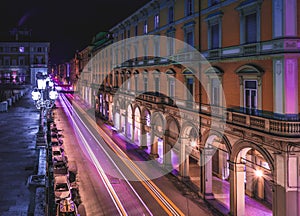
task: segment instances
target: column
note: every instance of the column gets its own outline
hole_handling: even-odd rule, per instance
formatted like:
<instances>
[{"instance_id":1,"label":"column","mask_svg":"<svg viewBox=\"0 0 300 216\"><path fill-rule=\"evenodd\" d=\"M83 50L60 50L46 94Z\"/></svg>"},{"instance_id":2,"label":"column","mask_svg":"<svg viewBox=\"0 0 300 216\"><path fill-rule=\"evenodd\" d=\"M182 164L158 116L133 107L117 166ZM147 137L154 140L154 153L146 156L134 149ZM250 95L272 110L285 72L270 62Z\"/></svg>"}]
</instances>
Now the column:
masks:
<instances>
[{"instance_id":1,"label":"column","mask_svg":"<svg viewBox=\"0 0 300 216\"><path fill-rule=\"evenodd\" d=\"M186 150L186 142L187 140L180 139L179 141L180 143L180 162L179 169L180 175L183 181L184 180L189 179L189 155Z\"/></svg>"},{"instance_id":2,"label":"column","mask_svg":"<svg viewBox=\"0 0 300 216\"><path fill-rule=\"evenodd\" d=\"M150 157L151 159L158 158L158 142L155 140L154 127L152 127L151 134L151 150Z\"/></svg>"},{"instance_id":3,"label":"column","mask_svg":"<svg viewBox=\"0 0 300 216\"><path fill-rule=\"evenodd\" d=\"M300 211L299 200L300 196L299 187L299 177L298 173L299 163L299 153L294 155L282 154L275 156L275 171L273 201L273 215L280 216L300 215Z\"/></svg>"},{"instance_id":4,"label":"column","mask_svg":"<svg viewBox=\"0 0 300 216\"><path fill-rule=\"evenodd\" d=\"M239 164L232 162L231 161L230 168L230 211L231 215L238 216L244 216L245 214L245 188L244 184L245 172L245 165L243 164Z\"/></svg>"},{"instance_id":5,"label":"column","mask_svg":"<svg viewBox=\"0 0 300 216\"><path fill-rule=\"evenodd\" d=\"M135 116L136 115L132 114L132 118L131 121L132 119L131 130L131 140L134 144L135 127Z\"/></svg>"},{"instance_id":6,"label":"column","mask_svg":"<svg viewBox=\"0 0 300 216\"><path fill-rule=\"evenodd\" d=\"M166 136L164 136L164 142L165 140L164 147L164 153L163 162L164 168L170 171L172 171L173 168L172 163L171 147L168 143L167 140Z\"/></svg>"},{"instance_id":7,"label":"column","mask_svg":"<svg viewBox=\"0 0 300 216\"><path fill-rule=\"evenodd\" d=\"M145 128L146 123L146 119L145 118L141 118L141 143L140 147L142 148L146 148L147 146L147 134Z\"/></svg>"},{"instance_id":8,"label":"column","mask_svg":"<svg viewBox=\"0 0 300 216\"><path fill-rule=\"evenodd\" d=\"M205 199L214 199L214 197L212 189L212 157L215 152L216 151L212 148L205 148L204 151L204 155L205 177L205 195L204 193Z\"/></svg>"}]
</instances>

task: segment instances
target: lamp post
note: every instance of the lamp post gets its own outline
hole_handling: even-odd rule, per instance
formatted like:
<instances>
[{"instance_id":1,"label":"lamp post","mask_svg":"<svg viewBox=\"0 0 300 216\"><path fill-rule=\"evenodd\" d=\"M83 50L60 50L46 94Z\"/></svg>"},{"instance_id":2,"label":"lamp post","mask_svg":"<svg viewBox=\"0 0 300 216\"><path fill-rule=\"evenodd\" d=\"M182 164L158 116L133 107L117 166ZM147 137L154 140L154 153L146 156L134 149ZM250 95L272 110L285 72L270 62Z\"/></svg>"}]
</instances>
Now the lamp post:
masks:
<instances>
[{"instance_id":1,"label":"lamp post","mask_svg":"<svg viewBox=\"0 0 300 216\"><path fill-rule=\"evenodd\" d=\"M37 83L37 87L35 87L31 94L32 94L32 99L33 99L36 106L40 111L40 119L39 130L37 134L37 145L46 145L46 142L44 130L44 117L48 110L52 108L58 96L58 94L52 82L49 77L41 72L38 72L36 76Z\"/></svg>"}]
</instances>

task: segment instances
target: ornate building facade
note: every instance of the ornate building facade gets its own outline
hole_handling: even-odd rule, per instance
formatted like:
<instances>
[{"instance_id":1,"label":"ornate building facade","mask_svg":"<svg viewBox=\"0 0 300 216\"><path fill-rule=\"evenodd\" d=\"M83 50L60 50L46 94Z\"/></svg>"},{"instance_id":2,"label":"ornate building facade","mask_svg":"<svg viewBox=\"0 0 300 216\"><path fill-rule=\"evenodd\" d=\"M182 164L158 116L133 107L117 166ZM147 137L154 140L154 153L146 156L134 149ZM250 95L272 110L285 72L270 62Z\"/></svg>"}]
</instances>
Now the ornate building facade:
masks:
<instances>
[{"instance_id":1,"label":"ornate building facade","mask_svg":"<svg viewBox=\"0 0 300 216\"><path fill-rule=\"evenodd\" d=\"M300 141L299 96L299 56L300 46L298 17L300 4L295 0L254 0L248 1L226 0L206 0L202 1L188 0L163 0L150 2L110 29L105 41L88 49L89 60L81 74L80 91L81 97L94 107L98 116L110 123L133 143L141 147L149 154L149 158L157 160L164 168L171 171L197 191L199 195L205 199L225 214L244 215L249 211L264 209L265 213L271 215L300 215L300 207L299 147ZM197 57L195 50L203 54ZM135 39L147 35L152 37ZM161 36L175 39L169 40ZM179 41L185 42L183 46Z\"/></svg>"}]
</instances>

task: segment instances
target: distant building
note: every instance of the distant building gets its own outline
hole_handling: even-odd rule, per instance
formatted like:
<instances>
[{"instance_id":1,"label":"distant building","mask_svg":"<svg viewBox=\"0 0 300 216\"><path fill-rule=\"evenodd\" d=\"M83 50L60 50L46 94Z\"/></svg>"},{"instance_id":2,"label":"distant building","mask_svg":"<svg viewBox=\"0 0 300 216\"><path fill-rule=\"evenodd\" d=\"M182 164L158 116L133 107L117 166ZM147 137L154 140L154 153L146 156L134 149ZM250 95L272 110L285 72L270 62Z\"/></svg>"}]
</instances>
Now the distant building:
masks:
<instances>
[{"instance_id":1,"label":"distant building","mask_svg":"<svg viewBox=\"0 0 300 216\"><path fill-rule=\"evenodd\" d=\"M49 59L50 43L48 42L32 41L31 36L31 30L23 29L13 28L6 37L1 37L0 46L0 84L28 84L35 85L36 79L35 77L37 72L41 72L44 74L48 74L48 63Z\"/></svg>"}]
</instances>

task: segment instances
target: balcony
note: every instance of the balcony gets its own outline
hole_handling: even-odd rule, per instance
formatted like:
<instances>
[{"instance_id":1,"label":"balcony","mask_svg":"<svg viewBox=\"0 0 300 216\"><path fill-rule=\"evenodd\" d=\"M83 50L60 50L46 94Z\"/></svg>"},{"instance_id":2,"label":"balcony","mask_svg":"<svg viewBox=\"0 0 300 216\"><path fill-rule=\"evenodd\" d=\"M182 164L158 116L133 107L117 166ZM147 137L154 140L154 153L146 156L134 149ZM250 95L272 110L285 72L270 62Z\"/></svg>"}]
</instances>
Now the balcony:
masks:
<instances>
[{"instance_id":1,"label":"balcony","mask_svg":"<svg viewBox=\"0 0 300 216\"><path fill-rule=\"evenodd\" d=\"M208 60L214 60L220 58L228 58L246 56L250 56L264 54L284 53L287 52L296 52L296 53L300 51L300 39L298 38L283 38L279 39L275 39L267 41L262 41L255 43L244 44L228 47L223 47L219 49L211 49L204 52L202 52L204 56L208 58Z\"/></svg>"},{"instance_id":2,"label":"balcony","mask_svg":"<svg viewBox=\"0 0 300 216\"><path fill-rule=\"evenodd\" d=\"M249 128L273 135L278 135L284 137L300 137L300 121L297 115L290 116L286 115L280 115L273 113L269 113L261 111L248 110L243 108L238 109L228 109L226 112L226 122L232 124L238 125L242 127Z\"/></svg>"}]
</instances>

